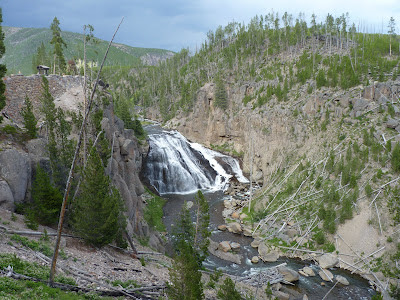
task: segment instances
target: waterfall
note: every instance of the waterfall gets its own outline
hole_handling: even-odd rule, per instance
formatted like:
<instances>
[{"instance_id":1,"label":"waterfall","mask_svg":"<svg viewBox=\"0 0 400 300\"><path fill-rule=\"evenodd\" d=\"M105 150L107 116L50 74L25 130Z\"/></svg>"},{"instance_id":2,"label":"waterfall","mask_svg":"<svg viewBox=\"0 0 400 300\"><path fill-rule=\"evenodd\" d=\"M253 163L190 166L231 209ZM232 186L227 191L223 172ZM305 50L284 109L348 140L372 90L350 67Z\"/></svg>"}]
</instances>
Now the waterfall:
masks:
<instances>
[{"instance_id":1,"label":"waterfall","mask_svg":"<svg viewBox=\"0 0 400 300\"><path fill-rule=\"evenodd\" d=\"M149 144L150 148L146 160L143 175L154 188L161 194L188 194L196 192L197 190L210 191L221 190L226 188L230 178L234 177L240 182L249 182L243 175L238 162L236 159L206 148L199 144L190 142L182 135L176 131L167 131L159 130L149 134Z\"/></svg>"}]
</instances>

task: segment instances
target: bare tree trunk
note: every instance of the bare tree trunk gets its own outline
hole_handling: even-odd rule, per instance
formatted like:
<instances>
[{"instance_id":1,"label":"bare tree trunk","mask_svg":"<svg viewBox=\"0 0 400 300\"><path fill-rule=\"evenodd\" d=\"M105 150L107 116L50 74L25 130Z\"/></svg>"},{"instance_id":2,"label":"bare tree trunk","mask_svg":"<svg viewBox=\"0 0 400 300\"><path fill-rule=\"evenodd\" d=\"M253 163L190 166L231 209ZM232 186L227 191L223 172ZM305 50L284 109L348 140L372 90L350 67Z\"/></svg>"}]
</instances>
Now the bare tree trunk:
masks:
<instances>
[{"instance_id":1,"label":"bare tree trunk","mask_svg":"<svg viewBox=\"0 0 400 300\"><path fill-rule=\"evenodd\" d=\"M83 86L84 92L84 114L86 114L87 104L87 91L86 72L86 24L84 27L84 38L83 36L84 42L84 82ZM87 146L86 127L83 132L83 161L85 165L86 163L87 155L86 157L87 151Z\"/></svg>"},{"instance_id":2,"label":"bare tree trunk","mask_svg":"<svg viewBox=\"0 0 400 300\"><path fill-rule=\"evenodd\" d=\"M82 123L77 145L75 151L74 156L69 173L64 194L58 225L57 238L51 264L49 282L53 286L59 249L65 213L66 205L67 203L76 164L81 145L82 144L83 132L85 129L88 117L95 93L99 79L99 77L106 59L110 48L116 34L124 18L123 17L115 32L109 44L103 59L103 61L97 75L97 78L94 84L93 88L86 112Z\"/></svg>"}]
</instances>

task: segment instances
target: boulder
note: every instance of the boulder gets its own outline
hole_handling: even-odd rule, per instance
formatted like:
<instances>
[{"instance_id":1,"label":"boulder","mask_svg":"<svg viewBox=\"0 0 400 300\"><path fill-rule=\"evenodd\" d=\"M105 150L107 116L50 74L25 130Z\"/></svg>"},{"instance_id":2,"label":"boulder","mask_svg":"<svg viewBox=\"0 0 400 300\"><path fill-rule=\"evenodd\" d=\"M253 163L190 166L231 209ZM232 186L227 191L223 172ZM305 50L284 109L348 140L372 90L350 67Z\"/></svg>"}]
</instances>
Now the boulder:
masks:
<instances>
[{"instance_id":1,"label":"boulder","mask_svg":"<svg viewBox=\"0 0 400 300\"><path fill-rule=\"evenodd\" d=\"M231 222L228 226L228 231L233 233L237 233L237 234L242 232L242 229L240 224L236 222L232 223Z\"/></svg>"},{"instance_id":2,"label":"boulder","mask_svg":"<svg viewBox=\"0 0 400 300\"><path fill-rule=\"evenodd\" d=\"M292 282L298 281L300 276L299 275L297 272L287 267L283 266L278 268L279 273L283 275L285 281Z\"/></svg>"},{"instance_id":3,"label":"boulder","mask_svg":"<svg viewBox=\"0 0 400 300\"><path fill-rule=\"evenodd\" d=\"M248 217L247 214L243 213L241 214L240 215L240 220L243 220Z\"/></svg>"},{"instance_id":4,"label":"boulder","mask_svg":"<svg viewBox=\"0 0 400 300\"><path fill-rule=\"evenodd\" d=\"M224 252L227 252L231 250L231 246L229 242L227 241L223 241L219 243L218 246L218 250L220 250Z\"/></svg>"},{"instance_id":5,"label":"boulder","mask_svg":"<svg viewBox=\"0 0 400 300\"><path fill-rule=\"evenodd\" d=\"M210 253L211 254L219 258L227 261L232 262L236 264L241 264L242 258L242 256L238 254L236 254L229 252L225 252L218 249L219 245L220 244L211 240L210 239L210 244L208 248L208 249Z\"/></svg>"},{"instance_id":6,"label":"boulder","mask_svg":"<svg viewBox=\"0 0 400 300\"><path fill-rule=\"evenodd\" d=\"M330 253L326 253L319 257L318 260L320 267L324 269L331 268L335 266L339 263L339 261L338 257Z\"/></svg>"},{"instance_id":7,"label":"boulder","mask_svg":"<svg viewBox=\"0 0 400 300\"><path fill-rule=\"evenodd\" d=\"M232 242L230 245L231 249L234 251L239 251L241 246L240 244L236 242Z\"/></svg>"},{"instance_id":8,"label":"boulder","mask_svg":"<svg viewBox=\"0 0 400 300\"><path fill-rule=\"evenodd\" d=\"M394 119L390 118L389 118L386 124L386 127L389 128L395 129L399 124L400 123L399 120Z\"/></svg>"},{"instance_id":9,"label":"boulder","mask_svg":"<svg viewBox=\"0 0 400 300\"><path fill-rule=\"evenodd\" d=\"M253 231L252 230L252 229L248 227L244 227L243 230L243 235L246 236L250 236L248 237L252 236Z\"/></svg>"},{"instance_id":10,"label":"boulder","mask_svg":"<svg viewBox=\"0 0 400 300\"><path fill-rule=\"evenodd\" d=\"M232 213L231 217L234 219L239 219L240 217L239 213L235 211L235 212Z\"/></svg>"},{"instance_id":11,"label":"boulder","mask_svg":"<svg viewBox=\"0 0 400 300\"><path fill-rule=\"evenodd\" d=\"M285 234L290 238L294 238L297 234L298 236L298 231L296 229L292 228L287 230L286 230Z\"/></svg>"},{"instance_id":12,"label":"boulder","mask_svg":"<svg viewBox=\"0 0 400 300\"><path fill-rule=\"evenodd\" d=\"M128 157L129 158L134 159L135 155L135 149L137 149L136 145L135 144L132 140L127 139L122 143L121 148L121 154Z\"/></svg>"},{"instance_id":13,"label":"boulder","mask_svg":"<svg viewBox=\"0 0 400 300\"><path fill-rule=\"evenodd\" d=\"M13 195L11 190L6 181L0 180L0 207L10 211L14 211L15 208Z\"/></svg>"},{"instance_id":14,"label":"boulder","mask_svg":"<svg viewBox=\"0 0 400 300\"><path fill-rule=\"evenodd\" d=\"M224 224L218 226L218 230L225 231L227 230L227 226Z\"/></svg>"},{"instance_id":15,"label":"boulder","mask_svg":"<svg viewBox=\"0 0 400 300\"><path fill-rule=\"evenodd\" d=\"M260 243L259 248L258 246L259 257L265 262L276 262L279 257L279 253L275 250L271 250L264 244L266 243Z\"/></svg>"},{"instance_id":16,"label":"boulder","mask_svg":"<svg viewBox=\"0 0 400 300\"><path fill-rule=\"evenodd\" d=\"M251 261L253 264L257 264L259 261L259 260L258 256L253 256L251 260Z\"/></svg>"},{"instance_id":17,"label":"boulder","mask_svg":"<svg viewBox=\"0 0 400 300\"><path fill-rule=\"evenodd\" d=\"M14 149L8 149L10 150L0 151L0 177L4 179L8 184L12 192L15 204L21 203L25 200L25 196L30 184L31 178L31 166L29 157L27 153L22 153Z\"/></svg>"},{"instance_id":18,"label":"boulder","mask_svg":"<svg viewBox=\"0 0 400 300\"><path fill-rule=\"evenodd\" d=\"M316 275L313 269L309 267L307 267L307 266L303 268L302 271L309 276L314 276Z\"/></svg>"},{"instance_id":19,"label":"boulder","mask_svg":"<svg viewBox=\"0 0 400 300\"><path fill-rule=\"evenodd\" d=\"M257 248L258 248L260 244L260 240L256 240L256 239L252 241L250 245L252 246L250 247Z\"/></svg>"},{"instance_id":20,"label":"boulder","mask_svg":"<svg viewBox=\"0 0 400 300\"><path fill-rule=\"evenodd\" d=\"M227 208L223 210L222 215L225 219L226 218L230 216L233 212L233 209L227 209Z\"/></svg>"},{"instance_id":21,"label":"boulder","mask_svg":"<svg viewBox=\"0 0 400 300\"><path fill-rule=\"evenodd\" d=\"M346 286L349 285L349 281L344 277L340 275L336 275L335 279L336 279L337 282L341 284Z\"/></svg>"},{"instance_id":22,"label":"boulder","mask_svg":"<svg viewBox=\"0 0 400 300\"><path fill-rule=\"evenodd\" d=\"M333 275L330 271L326 269L323 269L318 273L322 280L323 279L325 281L331 281L333 279Z\"/></svg>"},{"instance_id":23,"label":"boulder","mask_svg":"<svg viewBox=\"0 0 400 300\"><path fill-rule=\"evenodd\" d=\"M281 291L273 291L273 295L276 299L283 300L288 300L290 299L290 295Z\"/></svg>"},{"instance_id":24,"label":"boulder","mask_svg":"<svg viewBox=\"0 0 400 300\"><path fill-rule=\"evenodd\" d=\"M232 204L233 203L229 200L224 200L224 207L229 209L233 207Z\"/></svg>"}]
</instances>

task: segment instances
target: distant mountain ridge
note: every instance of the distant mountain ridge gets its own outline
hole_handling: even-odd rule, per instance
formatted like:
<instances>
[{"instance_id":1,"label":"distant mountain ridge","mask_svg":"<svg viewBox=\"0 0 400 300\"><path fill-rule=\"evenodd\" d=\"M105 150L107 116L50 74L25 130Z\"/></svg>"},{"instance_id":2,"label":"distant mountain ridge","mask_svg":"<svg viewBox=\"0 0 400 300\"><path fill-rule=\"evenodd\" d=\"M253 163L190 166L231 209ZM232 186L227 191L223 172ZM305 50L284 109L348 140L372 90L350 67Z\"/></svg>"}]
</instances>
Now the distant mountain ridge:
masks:
<instances>
[{"instance_id":1,"label":"distant mountain ridge","mask_svg":"<svg viewBox=\"0 0 400 300\"><path fill-rule=\"evenodd\" d=\"M3 26L3 30L5 34L4 44L5 42L6 52L0 60L1 63L5 63L8 70L8 74L16 74L20 72L25 75L33 74L32 62L32 58L43 41L48 53L51 49L50 41L52 36L50 28L29 28L11 27ZM106 66L132 66L140 64L153 65L174 55L172 51L162 49L133 47L121 44L113 44L108 55ZM68 47L64 51L64 55L67 60L72 59L83 59L83 35L78 33L63 31L62 36ZM88 60L101 61L109 42L99 39L99 44L88 43L87 48L87 54Z\"/></svg>"}]
</instances>

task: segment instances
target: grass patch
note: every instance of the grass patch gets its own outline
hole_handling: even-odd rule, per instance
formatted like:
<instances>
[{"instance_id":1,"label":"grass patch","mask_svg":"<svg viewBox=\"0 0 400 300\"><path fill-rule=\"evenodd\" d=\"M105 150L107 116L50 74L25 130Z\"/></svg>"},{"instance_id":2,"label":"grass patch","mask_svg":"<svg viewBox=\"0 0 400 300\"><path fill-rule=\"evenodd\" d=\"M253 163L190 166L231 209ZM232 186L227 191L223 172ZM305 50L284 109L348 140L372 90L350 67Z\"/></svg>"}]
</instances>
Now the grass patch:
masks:
<instances>
[{"instance_id":1,"label":"grass patch","mask_svg":"<svg viewBox=\"0 0 400 300\"><path fill-rule=\"evenodd\" d=\"M29 248L35 251L38 251L49 257L52 257L53 253L53 251L50 246L46 243L39 241L31 240L25 237L15 234L13 234L10 239L14 241L18 242L24 246Z\"/></svg>"},{"instance_id":2,"label":"grass patch","mask_svg":"<svg viewBox=\"0 0 400 300\"><path fill-rule=\"evenodd\" d=\"M166 228L162 220L163 214L163 206L165 205L166 201L166 200L148 191L152 196L153 197L148 200L147 199L147 204L144 210L144 218L150 227L158 231L166 231Z\"/></svg>"}]
</instances>

